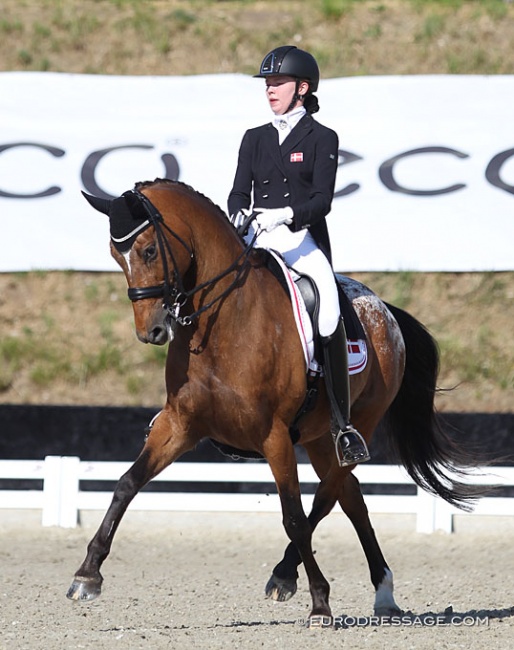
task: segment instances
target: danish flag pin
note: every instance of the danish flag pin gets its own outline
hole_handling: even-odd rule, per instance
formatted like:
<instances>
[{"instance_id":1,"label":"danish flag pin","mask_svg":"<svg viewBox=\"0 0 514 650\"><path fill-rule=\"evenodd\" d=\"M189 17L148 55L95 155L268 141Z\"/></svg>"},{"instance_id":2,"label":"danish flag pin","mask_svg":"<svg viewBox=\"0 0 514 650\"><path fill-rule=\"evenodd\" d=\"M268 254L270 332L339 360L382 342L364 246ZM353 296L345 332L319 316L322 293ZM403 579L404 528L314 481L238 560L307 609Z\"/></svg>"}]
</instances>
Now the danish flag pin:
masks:
<instances>
[{"instance_id":1,"label":"danish flag pin","mask_svg":"<svg viewBox=\"0 0 514 650\"><path fill-rule=\"evenodd\" d=\"M290 162L303 162L303 152L295 152L290 154Z\"/></svg>"}]
</instances>

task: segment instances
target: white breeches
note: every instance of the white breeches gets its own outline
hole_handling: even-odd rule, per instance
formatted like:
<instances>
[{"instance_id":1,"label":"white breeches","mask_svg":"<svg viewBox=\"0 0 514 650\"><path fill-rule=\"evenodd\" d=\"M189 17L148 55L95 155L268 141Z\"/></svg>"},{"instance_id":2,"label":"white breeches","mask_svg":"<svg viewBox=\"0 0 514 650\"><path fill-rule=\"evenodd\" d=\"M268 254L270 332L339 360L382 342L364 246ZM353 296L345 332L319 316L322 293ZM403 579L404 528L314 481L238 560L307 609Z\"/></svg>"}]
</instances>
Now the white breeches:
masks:
<instances>
[{"instance_id":1,"label":"white breeches","mask_svg":"<svg viewBox=\"0 0 514 650\"><path fill-rule=\"evenodd\" d=\"M340 315L339 298L333 270L330 263L324 253L319 249L312 236L306 229L294 233L285 225L281 225L269 233L264 231L259 234L254 245L260 247L273 249L282 255L287 264L299 272L310 276L314 281L320 294L319 329L320 335L324 337L333 334L337 326ZM245 239L248 243L255 233L252 223Z\"/></svg>"}]
</instances>

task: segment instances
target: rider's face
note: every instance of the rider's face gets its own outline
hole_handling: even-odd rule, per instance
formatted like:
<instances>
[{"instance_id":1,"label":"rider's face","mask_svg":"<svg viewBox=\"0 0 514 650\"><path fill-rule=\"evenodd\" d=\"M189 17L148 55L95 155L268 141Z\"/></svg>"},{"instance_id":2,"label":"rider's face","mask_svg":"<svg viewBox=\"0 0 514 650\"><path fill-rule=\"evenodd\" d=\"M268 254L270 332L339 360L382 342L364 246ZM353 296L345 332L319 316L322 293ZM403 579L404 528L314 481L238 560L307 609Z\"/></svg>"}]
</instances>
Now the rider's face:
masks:
<instances>
[{"instance_id":1,"label":"rider's face","mask_svg":"<svg viewBox=\"0 0 514 650\"><path fill-rule=\"evenodd\" d=\"M266 78L266 93L271 109L275 115L283 115L288 109L295 93L296 81L293 77L282 75L271 75ZM309 86L305 82L301 82L299 90L300 94L304 94Z\"/></svg>"}]
</instances>

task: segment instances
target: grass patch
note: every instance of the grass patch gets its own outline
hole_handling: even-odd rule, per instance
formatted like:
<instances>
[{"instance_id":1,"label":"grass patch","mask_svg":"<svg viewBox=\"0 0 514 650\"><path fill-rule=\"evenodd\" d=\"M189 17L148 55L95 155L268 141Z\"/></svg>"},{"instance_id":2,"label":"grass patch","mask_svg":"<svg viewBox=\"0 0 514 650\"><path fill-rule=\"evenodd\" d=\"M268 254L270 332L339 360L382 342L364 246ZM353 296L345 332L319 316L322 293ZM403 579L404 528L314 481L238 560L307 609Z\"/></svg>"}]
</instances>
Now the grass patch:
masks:
<instances>
[{"instance_id":1,"label":"grass patch","mask_svg":"<svg viewBox=\"0 0 514 650\"><path fill-rule=\"evenodd\" d=\"M430 41L439 36L444 32L446 21L445 17L438 13L430 13L424 20L420 31L415 35L415 40L419 42L426 41Z\"/></svg>"},{"instance_id":2,"label":"grass patch","mask_svg":"<svg viewBox=\"0 0 514 650\"><path fill-rule=\"evenodd\" d=\"M111 74L214 74L222 72L252 74L264 54L276 43L294 43L314 53L319 50L327 55L319 61L323 78L368 74L464 73L514 73L514 62L511 23L514 16L514 4L498 0L331 0L258 2L251 0L232 0L226 3L207 0L161 2L146 0L97 0L86 5L77 1L48 0L39 7L36 19L30 11L22 18L13 0L6 0L7 7L0 25L0 51L4 69L51 69L64 72Z\"/></svg>"},{"instance_id":3,"label":"grass patch","mask_svg":"<svg viewBox=\"0 0 514 650\"><path fill-rule=\"evenodd\" d=\"M12 385L16 372L20 369L21 365L20 353L21 351L21 342L17 339L12 337L8 337L0 341L0 392L6 392Z\"/></svg>"},{"instance_id":4,"label":"grass patch","mask_svg":"<svg viewBox=\"0 0 514 650\"><path fill-rule=\"evenodd\" d=\"M24 67L25 67L29 66L32 62L33 60L33 56L29 51L25 49L22 49L18 51L18 60L20 64Z\"/></svg>"},{"instance_id":5,"label":"grass patch","mask_svg":"<svg viewBox=\"0 0 514 650\"><path fill-rule=\"evenodd\" d=\"M117 338L113 331L113 327L120 319L119 313L113 310L107 310L102 312L101 312L98 318L99 323L100 333L103 339L108 342L113 343L117 340Z\"/></svg>"},{"instance_id":6,"label":"grass patch","mask_svg":"<svg viewBox=\"0 0 514 650\"><path fill-rule=\"evenodd\" d=\"M23 33L24 29L23 24L18 20L11 21L4 19L0 19L0 34L7 35L11 35L13 34L19 36Z\"/></svg>"},{"instance_id":7,"label":"grass patch","mask_svg":"<svg viewBox=\"0 0 514 650\"><path fill-rule=\"evenodd\" d=\"M142 390L145 382L143 377L134 375L130 375L125 379L125 383L126 389L129 394L133 396L137 396Z\"/></svg>"},{"instance_id":8,"label":"grass patch","mask_svg":"<svg viewBox=\"0 0 514 650\"><path fill-rule=\"evenodd\" d=\"M462 381L474 383L489 382L504 390L514 387L514 359L505 354L503 347L497 344L489 327L480 327L475 340L467 342L451 337L440 337L439 342L442 367L449 368L457 372Z\"/></svg>"},{"instance_id":9,"label":"grass patch","mask_svg":"<svg viewBox=\"0 0 514 650\"><path fill-rule=\"evenodd\" d=\"M415 274L412 272L404 272L406 271L397 273L394 285L394 291L391 302L398 307L405 309L408 307L412 300L412 294L414 289L415 279Z\"/></svg>"},{"instance_id":10,"label":"grass patch","mask_svg":"<svg viewBox=\"0 0 514 650\"><path fill-rule=\"evenodd\" d=\"M352 11L355 0L321 0L320 7L321 12L324 18L328 20L335 20L339 19L347 13Z\"/></svg>"},{"instance_id":11,"label":"grass patch","mask_svg":"<svg viewBox=\"0 0 514 650\"><path fill-rule=\"evenodd\" d=\"M95 376L107 371L113 370L122 375L125 367L122 350L117 346L105 342L96 352L84 354L82 359L81 368L81 380L86 381Z\"/></svg>"},{"instance_id":12,"label":"grass patch","mask_svg":"<svg viewBox=\"0 0 514 650\"><path fill-rule=\"evenodd\" d=\"M168 345L158 346L152 345L148 346L145 352L145 360L151 364L154 364L164 369L166 361L168 349Z\"/></svg>"}]
</instances>

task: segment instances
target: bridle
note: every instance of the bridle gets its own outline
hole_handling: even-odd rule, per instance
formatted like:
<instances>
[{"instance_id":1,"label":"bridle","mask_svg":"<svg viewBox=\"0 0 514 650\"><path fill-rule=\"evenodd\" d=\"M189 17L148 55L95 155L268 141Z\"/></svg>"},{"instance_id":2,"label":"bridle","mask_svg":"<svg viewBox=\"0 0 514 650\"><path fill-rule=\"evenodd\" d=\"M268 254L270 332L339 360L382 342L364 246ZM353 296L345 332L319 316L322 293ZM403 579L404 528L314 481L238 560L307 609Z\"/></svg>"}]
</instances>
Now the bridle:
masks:
<instances>
[{"instance_id":1,"label":"bridle","mask_svg":"<svg viewBox=\"0 0 514 650\"><path fill-rule=\"evenodd\" d=\"M162 260L164 279L163 283L146 287L132 287L128 289L128 297L132 302L152 298L161 298L168 317L180 325L185 326L191 325L195 319L229 294L238 283L249 264L248 259L254 243L256 235L229 267L212 278L187 290L184 285L184 281L178 267L177 261L166 235L167 234L177 241L187 252L191 260L194 260L194 253L190 246L172 229L165 222L160 212L144 194L136 190L130 190L144 208L148 216L148 226L154 226L159 254ZM235 271L235 277L228 287L214 298L192 313L184 316L179 315L181 311L190 299L198 292L213 285ZM168 255L172 264L172 273L168 264Z\"/></svg>"}]
</instances>

